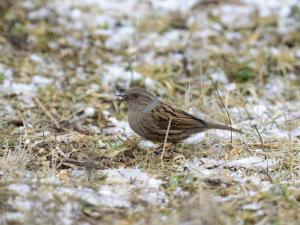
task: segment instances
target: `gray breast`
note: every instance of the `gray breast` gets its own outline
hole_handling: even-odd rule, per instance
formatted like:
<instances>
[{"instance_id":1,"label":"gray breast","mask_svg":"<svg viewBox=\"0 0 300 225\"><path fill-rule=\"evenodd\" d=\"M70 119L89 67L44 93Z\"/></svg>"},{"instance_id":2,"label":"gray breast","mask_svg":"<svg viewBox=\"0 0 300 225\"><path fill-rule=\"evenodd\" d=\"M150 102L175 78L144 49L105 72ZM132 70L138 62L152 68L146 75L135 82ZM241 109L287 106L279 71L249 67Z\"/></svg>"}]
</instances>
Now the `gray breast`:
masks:
<instances>
[{"instance_id":1,"label":"gray breast","mask_svg":"<svg viewBox=\"0 0 300 225\"><path fill-rule=\"evenodd\" d=\"M157 100L158 101L153 101L145 107L145 106L141 109L139 109L135 107L129 107L128 114L128 121L130 126L132 130L142 137L149 140L154 140L152 132L155 130L157 130L157 126L156 125L152 119L151 114L151 110L158 105L159 101Z\"/></svg>"},{"instance_id":2,"label":"gray breast","mask_svg":"<svg viewBox=\"0 0 300 225\"><path fill-rule=\"evenodd\" d=\"M131 129L139 135L145 138L146 138L147 132L143 126L143 117L142 112L136 111L138 112L133 111L129 111L128 114L128 121L131 128Z\"/></svg>"}]
</instances>

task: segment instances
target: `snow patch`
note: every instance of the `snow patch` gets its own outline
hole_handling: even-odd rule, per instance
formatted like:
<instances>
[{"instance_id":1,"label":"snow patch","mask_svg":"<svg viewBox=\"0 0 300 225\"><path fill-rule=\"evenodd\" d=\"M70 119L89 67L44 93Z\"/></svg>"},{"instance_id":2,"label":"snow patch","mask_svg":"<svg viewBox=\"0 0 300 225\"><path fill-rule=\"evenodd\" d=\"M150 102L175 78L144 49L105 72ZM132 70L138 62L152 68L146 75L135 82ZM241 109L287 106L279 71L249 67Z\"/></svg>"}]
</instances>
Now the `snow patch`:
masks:
<instances>
[{"instance_id":1,"label":"snow patch","mask_svg":"<svg viewBox=\"0 0 300 225\"><path fill-rule=\"evenodd\" d=\"M124 168L120 168L122 169L108 169L104 171L105 175L107 176L107 180L108 182L119 183L131 183L142 186L146 186L149 188L159 188L162 183L162 181L150 177L145 173L138 169Z\"/></svg>"},{"instance_id":2,"label":"snow patch","mask_svg":"<svg viewBox=\"0 0 300 225\"><path fill-rule=\"evenodd\" d=\"M84 109L84 116L87 117L93 117L95 115L96 111L93 107L88 107Z\"/></svg>"},{"instance_id":3,"label":"snow patch","mask_svg":"<svg viewBox=\"0 0 300 225\"><path fill-rule=\"evenodd\" d=\"M270 16L273 14L277 14L280 18L284 18L288 17L292 9L292 5L293 6L300 3L296 0L287 0L283 1L273 0L268 0L264 1L258 0L242 0L243 2L248 4L250 6L254 6L258 9L261 16L264 17Z\"/></svg>"},{"instance_id":4,"label":"snow patch","mask_svg":"<svg viewBox=\"0 0 300 225\"><path fill-rule=\"evenodd\" d=\"M74 198L79 199L93 205L112 207L130 208L137 207L137 204L131 202L136 200L153 205L160 205L166 203L168 200L166 195L160 188L162 181L151 177L147 174L138 169L122 168L117 169L107 169L100 172L106 176L105 184L101 184L95 189L80 187L74 188L66 187L58 188L58 194L67 195ZM85 176L86 173L80 172L73 175L77 178L81 176Z\"/></svg>"},{"instance_id":5,"label":"snow patch","mask_svg":"<svg viewBox=\"0 0 300 225\"><path fill-rule=\"evenodd\" d=\"M16 184L12 184L8 186L8 189L16 193L21 196L25 196L29 194L31 191L31 189L29 185L28 184L20 183L14 183Z\"/></svg>"},{"instance_id":6,"label":"snow patch","mask_svg":"<svg viewBox=\"0 0 300 225\"><path fill-rule=\"evenodd\" d=\"M130 127L128 122L126 121L122 121L115 119L117 118L111 117L108 120L115 126L113 127L105 128L104 131L105 134L108 135L120 133L125 135L127 137L133 136L135 134L131 128Z\"/></svg>"},{"instance_id":7,"label":"snow patch","mask_svg":"<svg viewBox=\"0 0 300 225\"><path fill-rule=\"evenodd\" d=\"M130 45L131 42L135 33L135 29L132 27L122 27L120 28L114 32L112 34L106 41L105 44L106 47L111 49L118 50L122 49L127 46L125 45Z\"/></svg>"},{"instance_id":8,"label":"snow patch","mask_svg":"<svg viewBox=\"0 0 300 225\"><path fill-rule=\"evenodd\" d=\"M145 140L141 140L138 144L139 148L145 149L152 148L157 148L158 146L158 145L150 141Z\"/></svg>"},{"instance_id":9,"label":"snow patch","mask_svg":"<svg viewBox=\"0 0 300 225\"><path fill-rule=\"evenodd\" d=\"M213 10L212 13L217 16L218 15L223 23L232 28L239 28L248 27L251 23L251 17L254 12L254 8L248 6L229 4L225 4L227 5L222 5L222 6Z\"/></svg>"},{"instance_id":10,"label":"snow patch","mask_svg":"<svg viewBox=\"0 0 300 225\"><path fill-rule=\"evenodd\" d=\"M255 211L260 209L261 207L259 204L254 202L255 203L251 203L243 206L242 209L244 210Z\"/></svg>"},{"instance_id":11,"label":"snow patch","mask_svg":"<svg viewBox=\"0 0 300 225\"><path fill-rule=\"evenodd\" d=\"M214 82L218 82L221 83L226 84L228 83L228 79L224 71L222 70L218 70L213 72L212 71L211 76Z\"/></svg>"},{"instance_id":12,"label":"snow patch","mask_svg":"<svg viewBox=\"0 0 300 225\"><path fill-rule=\"evenodd\" d=\"M113 66L106 66L105 70L106 68L107 73L104 74L102 80L103 84L107 86L110 86L118 84L122 86L125 89L129 88L130 83L133 81L141 80L144 76L141 74L137 72L133 71L125 71L125 69L116 65L111 65Z\"/></svg>"},{"instance_id":13,"label":"snow patch","mask_svg":"<svg viewBox=\"0 0 300 225\"><path fill-rule=\"evenodd\" d=\"M41 87L46 86L52 83L53 82L52 80L45 77L39 76L37 75L33 77L32 80L33 85L37 87Z\"/></svg>"},{"instance_id":14,"label":"snow patch","mask_svg":"<svg viewBox=\"0 0 300 225\"><path fill-rule=\"evenodd\" d=\"M188 169L192 172L199 176L204 177L209 177L213 175L220 175L220 172L227 168L234 168L238 169L245 168L255 170L267 170L265 169L271 170L278 165L278 161L271 159L265 159L255 156L252 157L242 158L235 160L219 160L207 158L195 158L191 161L192 160L187 160L183 166ZM234 178L238 178L237 181L244 182L241 177L237 177L237 173L234 172L230 175Z\"/></svg>"},{"instance_id":15,"label":"snow patch","mask_svg":"<svg viewBox=\"0 0 300 225\"><path fill-rule=\"evenodd\" d=\"M185 140L184 141L185 144L197 144L203 141L205 137L205 135L202 131L202 133L199 133L192 136Z\"/></svg>"},{"instance_id":16,"label":"snow patch","mask_svg":"<svg viewBox=\"0 0 300 225\"><path fill-rule=\"evenodd\" d=\"M177 12L175 11L182 12L187 12L192 9L192 7L198 3L198 0L152 0L151 2L154 8L154 10L159 10L163 12Z\"/></svg>"},{"instance_id":17,"label":"snow patch","mask_svg":"<svg viewBox=\"0 0 300 225\"><path fill-rule=\"evenodd\" d=\"M32 84L18 83L10 82L9 80L5 80L1 86L0 84L0 87L4 93L9 94L14 94L18 95L23 93L24 94L33 95L33 94L35 91L36 90L34 85Z\"/></svg>"},{"instance_id":18,"label":"snow patch","mask_svg":"<svg viewBox=\"0 0 300 225\"><path fill-rule=\"evenodd\" d=\"M265 169L274 168L278 163L279 162L272 159L264 159L259 157L253 156L254 157L243 158L236 160L227 161L226 165L230 167L242 168L257 169Z\"/></svg>"},{"instance_id":19,"label":"snow patch","mask_svg":"<svg viewBox=\"0 0 300 225\"><path fill-rule=\"evenodd\" d=\"M187 41L188 35L185 33L181 31L177 30L172 30L167 32L162 35L157 37L156 41L154 42L154 46L161 51L162 50L166 50L169 48L170 48L175 45L177 46L179 45L183 45L188 42Z\"/></svg>"}]
</instances>

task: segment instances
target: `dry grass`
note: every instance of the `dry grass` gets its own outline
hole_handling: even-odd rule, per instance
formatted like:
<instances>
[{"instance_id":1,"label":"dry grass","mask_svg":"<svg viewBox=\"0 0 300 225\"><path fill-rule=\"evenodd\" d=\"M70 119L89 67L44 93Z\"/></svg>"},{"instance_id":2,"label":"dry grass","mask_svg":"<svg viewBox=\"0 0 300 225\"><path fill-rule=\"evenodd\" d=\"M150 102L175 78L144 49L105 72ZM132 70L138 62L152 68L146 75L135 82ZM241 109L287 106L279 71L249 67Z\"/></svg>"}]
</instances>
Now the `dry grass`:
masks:
<instances>
[{"instance_id":1,"label":"dry grass","mask_svg":"<svg viewBox=\"0 0 300 225\"><path fill-rule=\"evenodd\" d=\"M97 34L96 29L108 29L110 25L105 23L98 27L86 26L84 33L71 26L71 16L64 17L53 12L47 19L29 19L29 13L50 4L45 1L35 3L32 9L26 8L18 1L12 5L3 2L0 6L0 31L0 85L10 79L15 83L31 84L36 74L53 80L52 84L38 87L35 91L24 93L6 91L4 87L0 91L0 224L100 224L246 224L297 224L299 220L300 189L299 154L300 145L299 134L292 133L300 126L299 101L300 97L299 62L295 52L300 49L298 37L294 33L295 28L282 36L275 25L276 16L263 18L254 13L252 22L248 26L239 28L227 26L211 11L223 5L203 3L200 11L196 6L188 13L158 13L152 8L139 22L129 16L118 16L120 23L113 32L131 21L136 29L132 44L127 37L121 48L111 49L105 44L109 37L104 34ZM163 160L157 148L142 146L140 138L126 136L124 130L109 131L126 119L126 106L117 102L113 95L128 85L152 87L145 78L133 80L133 71L138 72L155 81L152 91L165 100L187 110L192 108L205 119L228 123L228 117L224 111L224 105L228 110L234 127L241 128L246 134L234 137L231 143L230 134L207 132L202 140L196 144L181 143L171 151L164 147ZM124 184L109 178L108 169L138 168L148 176L162 182L158 188L140 185L135 179L129 178ZM120 206L112 206L98 199L106 195L101 192L105 186L107 193L114 187L120 187L116 191L129 191L128 196L121 192L120 196L127 197ZM158 39L142 43L154 32L160 37L177 30L188 36L185 43L181 37L167 46L154 47L165 41ZM107 67L112 66L125 68L123 72L132 73L131 80L116 79L109 82L104 80L113 76ZM187 21L196 15L204 16L209 23L188 25ZM162 203L156 204L145 197L143 192L149 188L150 192L147 197L161 193ZM220 75L215 77L216 87L211 83L210 78L217 71L224 71L229 81L220 81ZM252 158L262 159L262 163L249 164L245 161L234 164L239 160ZM79 7L84 12L109 13L90 7ZM210 27L212 23L219 24L224 34L216 33ZM206 25L214 35L202 38ZM226 35L241 35L238 41L226 37ZM65 18L70 27L64 26L57 18ZM264 163L271 161L275 163L265 168ZM269 50L278 45L278 52ZM223 104L216 92L217 88L222 98ZM91 107L95 110L91 113L85 110ZM234 90L229 89L231 84L235 85ZM78 48L76 39L82 44ZM7 71L12 70L12 78Z\"/></svg>"}]
</instances>

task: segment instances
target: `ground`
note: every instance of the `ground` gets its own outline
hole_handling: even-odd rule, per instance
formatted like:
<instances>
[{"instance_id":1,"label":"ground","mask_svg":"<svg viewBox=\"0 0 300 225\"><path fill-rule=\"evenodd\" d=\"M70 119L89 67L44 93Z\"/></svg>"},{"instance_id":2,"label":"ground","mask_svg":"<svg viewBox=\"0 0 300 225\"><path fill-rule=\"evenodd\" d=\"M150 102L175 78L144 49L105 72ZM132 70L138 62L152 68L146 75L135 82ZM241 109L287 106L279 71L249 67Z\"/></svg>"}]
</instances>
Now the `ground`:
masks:
<instances>
[{"instance_id":1,"label":"ground","mask_svg":"<svg viewBox=\"0 0 300 225\"><path fill-rule=\"evenodd\" d=\"M180 0L109 0L52 0L1 0L0 6L0 224L7 224L201 224L298 224L300 220L300 154L300 2L296 0L281 1L237 0L220 1ZM125 105L114 96L131 86L145 87L161 99L206 120L227 124L242 130L244 134L213 130L201 133L165 151L163 159L157 144L143 140L134 134L128 125Z\"/></svg>"}]
</instances>

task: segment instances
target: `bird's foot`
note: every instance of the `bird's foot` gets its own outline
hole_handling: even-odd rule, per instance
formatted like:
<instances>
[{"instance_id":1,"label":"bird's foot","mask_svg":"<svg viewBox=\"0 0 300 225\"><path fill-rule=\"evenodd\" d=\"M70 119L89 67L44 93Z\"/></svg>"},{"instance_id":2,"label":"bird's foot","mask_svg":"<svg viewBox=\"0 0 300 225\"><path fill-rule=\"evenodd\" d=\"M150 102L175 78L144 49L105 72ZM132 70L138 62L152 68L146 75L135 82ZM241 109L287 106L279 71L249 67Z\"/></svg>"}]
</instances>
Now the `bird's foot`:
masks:
<instances>
[{"instance_id":1,"label":"bird's foot","mask_svg":"<svg viewBox=\"0 0 300 225\"><path fill-rule=\"evenodd\" d=\"M158 155L164 154L164 157L167 158L171 157L172 152L176 149L176 145L175 145L171 143L166 143L165 145L163 144L162 143L159 147L154 150L154 152Z\"/></svg>"}]
</instances>

